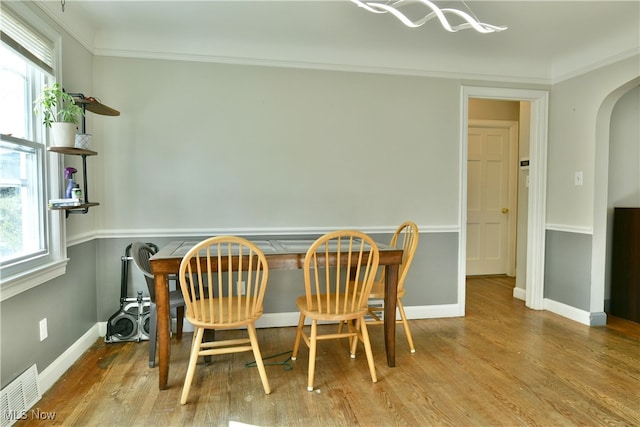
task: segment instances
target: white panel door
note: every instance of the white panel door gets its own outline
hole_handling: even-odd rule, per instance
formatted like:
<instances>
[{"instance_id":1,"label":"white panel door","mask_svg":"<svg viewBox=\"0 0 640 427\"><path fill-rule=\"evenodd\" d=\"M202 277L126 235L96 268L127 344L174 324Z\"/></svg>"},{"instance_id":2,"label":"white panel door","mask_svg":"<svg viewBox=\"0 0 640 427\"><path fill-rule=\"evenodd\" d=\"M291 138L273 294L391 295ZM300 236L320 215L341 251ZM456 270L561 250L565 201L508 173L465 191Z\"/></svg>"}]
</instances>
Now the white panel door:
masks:
<instances>
[{"instance_id":1,"label":"white panel door","mask_svg":"<svg viewBox=\"0 0 640 427\"><path fill-rule=\"evenodd\" d=\"M502 128L469 127L468 133L467 216L467 275L507 274L509 257L509 154L510 145L508 129Z\"/></svg>"}]
</instances>

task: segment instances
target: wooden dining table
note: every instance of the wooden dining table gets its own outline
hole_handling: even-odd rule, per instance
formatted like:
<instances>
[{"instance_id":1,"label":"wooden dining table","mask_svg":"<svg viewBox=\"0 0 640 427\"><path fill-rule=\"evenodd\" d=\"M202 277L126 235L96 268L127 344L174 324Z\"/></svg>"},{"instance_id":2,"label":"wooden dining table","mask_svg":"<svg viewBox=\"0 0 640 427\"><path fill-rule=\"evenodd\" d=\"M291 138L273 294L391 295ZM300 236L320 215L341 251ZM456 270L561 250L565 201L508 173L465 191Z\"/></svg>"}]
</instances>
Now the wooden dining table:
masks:
<instances>
[{"instance_id":1,"label":"wooden dining table","mask_svg":"<svg viewBox=\"0 0 640 427\"><path fill-rule=\"evenodd\" d=\"M170 330L169 293L169 276L178 274L181 261L186 253L198 242L194 241L179 240L170 242L151 257L150 261L155 280L155 294L157 310L157 325L158 337L157 346L159 361L159 386L161 390L167 387L170 358ZM384 243L376 243L379 250L379 264L386 267L386 279L384 313L384 338L387 363L389 367L395 367L395 329L398 271L402 260L403 252L402 248L396 248ZM306 252L315 239L279 238L259 239L252 240L265 254L269 269L276 269L293 270L303 268Z\"/></svg>"}]
</instances>

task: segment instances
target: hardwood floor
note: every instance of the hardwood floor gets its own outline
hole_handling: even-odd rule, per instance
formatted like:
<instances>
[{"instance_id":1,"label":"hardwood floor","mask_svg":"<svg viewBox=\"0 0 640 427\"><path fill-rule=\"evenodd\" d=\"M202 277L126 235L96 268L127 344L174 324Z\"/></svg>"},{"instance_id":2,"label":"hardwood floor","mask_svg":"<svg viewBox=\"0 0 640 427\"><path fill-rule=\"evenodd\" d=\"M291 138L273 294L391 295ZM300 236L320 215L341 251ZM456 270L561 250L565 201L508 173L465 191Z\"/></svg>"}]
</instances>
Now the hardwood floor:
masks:
<instances>
[{"instance_id":1,"label":"hardwood floor","mask_svg":"<svg viewBox=\"0 0 640 427\"><path fill-rule=\"evenodd\" d=\"M372 384L361 344L355 361L349 358L346 343L329 341L319 344L316 372L316 392L306 392L307 350L303 347L296 362L287 361L295 334L294 328L260 329L258 333L263 356L281 354L266 361L272 395L264 395L257 369L244 365L252 360L252 353L244 353L216 357L211 365L198 364L188 404L181 407L179 399L186 368L191 334L179 341L173 337L169 389L159 392L157 370L147 366L147 342L107 344L100 340L48 391L33 409L44 412L55 411L55 419L46 425L118 426L169 425L229 425L232 421L262 426L493 426L640 425L640 324L622 321L612 322L613 327L588 327L547 312L528 310L523 302L512 298L512 280L484 277L467 280L467 315L463 318L430 319L410 321L417 352L410 355L402 328L397 329L397 368L388 368L385 362L381 327L370 327L379 383ZM16 425L39 425L42 421L29 419ZM238 331L218 333L235 336Z\"/></svg>"}]
</instances>

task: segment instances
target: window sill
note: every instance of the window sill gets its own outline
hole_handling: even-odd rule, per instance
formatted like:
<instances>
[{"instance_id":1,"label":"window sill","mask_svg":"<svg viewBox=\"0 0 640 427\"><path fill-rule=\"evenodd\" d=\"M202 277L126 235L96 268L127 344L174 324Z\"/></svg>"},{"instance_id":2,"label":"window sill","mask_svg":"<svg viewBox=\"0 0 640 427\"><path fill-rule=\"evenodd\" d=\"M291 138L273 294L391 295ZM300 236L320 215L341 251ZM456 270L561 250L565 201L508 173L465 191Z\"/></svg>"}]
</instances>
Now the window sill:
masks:
<instances>
[{"instance_id":1,"label":"window sill","mask_svg":"<svg viewBox=\"0 0 640 427\"><path fill-rule=\"evenodd\" d=\"M57 261L51 262L31 271L15 276L2 279L0 287L0 301L4 301L28 290L62 275L66 272L67 259Z\"/></svg>"}]
</instances>

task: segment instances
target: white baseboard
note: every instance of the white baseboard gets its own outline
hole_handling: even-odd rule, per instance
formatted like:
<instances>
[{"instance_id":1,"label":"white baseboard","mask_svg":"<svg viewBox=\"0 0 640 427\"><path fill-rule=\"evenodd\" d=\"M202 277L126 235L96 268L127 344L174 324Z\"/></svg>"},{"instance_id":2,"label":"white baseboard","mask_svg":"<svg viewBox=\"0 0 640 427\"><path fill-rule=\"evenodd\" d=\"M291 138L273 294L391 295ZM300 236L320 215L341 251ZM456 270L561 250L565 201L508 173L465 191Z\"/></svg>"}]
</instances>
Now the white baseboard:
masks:
<instances>
[{"instance_id":1,"label":"white baseboard","mask_svg":"<svg viewBox=\"0 0 640 427\"><path fill-rule=\"evenodd\" d=\"M405 312L408 319L423 319L440 318L463 317L464 313L458 304L442 304L444 305L426 306L405 306ZM397 318L400 318L398 313Z\"/></svg>"},{"instance_id":2,"label":"white baseboard","mask_svg":"<svg viewBox=\"0 0 640 427\"><path fill-rule=\"evenodd\" d=\"M43 394L85 353L95 342L99 337L99 324L96 324L90 329L57 358L38 375L38 382L41 394ZM106 332L106 321L105 323L105 330Z\"/></svg>"},{"instance_id":3,"label":"white baseboard","mask_svg":"<svg viewBox=\"0 0 640 427\"><path fill-rule=\"evenodd\" d=\"M514 287L513 292L513 297L520 300L525 301L526 301L526 290L518 287Z\"/></svg>"},{"instance_id":4,"label":"white baseboard","mask_svg":"<svg viewBox=\"0 0 640 427\"><path fill-rule=\"evenodd\" d=\"M450 304L452 305L428 306L405 306L405 311L408 319L446 318L447 317L460 317L458 304ZM280 327L297 326L299 318L299 312L289 312L285 313L266 313L256 323L257 328L276 327ZM400 318L399 313L396 318Z\"/></svg>"},{"instance_id":5,"label":"white baseboard","mask_svg":"<svg viewBox=\"0 0 640 427\"><path fill-rule=\"evenodd\" d=\"M443 318L464 316L460 314L460 307L456 304L447 304L449 305L429 306L405 306L406 315L410 319ZM261 328L297 326L299 318L299 312L265 313L256 321L256 327ZM106 322L98 322L99 335L103 337L106 335ZM186 319L183 324L183 332L193 332L194 328ZM172 319L172 330L176 331L176 319Z\"/></svg>"},{"instance_id":6,"label":"white baseboard","mask_svg":"<svg viewBox=\"0 0 640 427\"><path fill-rule=\"evenodd\" d=\"M543 301L544 309L559 315L583 324L591 327L591 313L587 311L581 310L571 306L549 299L545 298Z\"/></svg>"},{"instance_id":7,"label":"white baseboard","mask_svg":"<svg viewBox=\"0 0 640 427\"><path fill-rule=\"evenodd\" d=\"M99 322L97 323L99 336L102 337L106 336L107 326L107 322L105 321L103 322Z\"/></svg>"}]
</instances>

